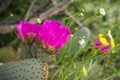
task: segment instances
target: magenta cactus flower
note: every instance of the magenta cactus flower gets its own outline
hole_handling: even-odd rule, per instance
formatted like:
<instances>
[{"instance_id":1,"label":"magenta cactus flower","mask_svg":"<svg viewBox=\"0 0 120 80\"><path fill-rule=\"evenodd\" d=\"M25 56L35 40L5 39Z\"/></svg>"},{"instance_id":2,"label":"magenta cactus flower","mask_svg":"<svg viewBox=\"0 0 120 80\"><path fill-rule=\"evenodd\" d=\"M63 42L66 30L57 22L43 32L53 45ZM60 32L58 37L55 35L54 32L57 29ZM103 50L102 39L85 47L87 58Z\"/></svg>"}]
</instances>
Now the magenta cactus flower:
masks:
<instances>
[{"instance_id":1,"label":"magenta cactus flower","mask_svg":"<svg viewBox=\"0 0 120 80\"><path fill-rule=\"evenodd\" d=\"M94 44L96 48L97 49L101 52L104 53L108 53L110 50L110 45L106 46L101 43L100 38L97 38L94 42ZM109 42L108 43L109 45Z\"/></svg>"},{"instance_id":2,"label":"magenta cactus flower","mask_svg":"<svg viewBox=\"0 0 120 80\"><path fill-rule=\"evenodd\" d=\"M24 41L24 39L32 39L32 40L37 38L39 35L39 33L41 25L28 23L26 22L21 21L18 25L16 29L17 29L18 37L22 40Z\"/></svg>"},{"instance_id":3,"label":"magenta cactus flower","mask_svg":"<svg viewBox=\"0 0 120 80\"><path fill-rule=\"evenodd\" d=\"M43 43L45 48L57 50L61 49L67 42L69 40L70 36L70 29L67 28L59 22L56 21L46 20L43 24L41 28L39 33L40 35L38 39L39 39L39 41Z\"/></svg>"},{"instance_id":4,"label":"magenta cactus flower","mask_svg":"<svg viewBox=\"0 0 120 80\"><path fill-rule=\"evenodd\" d=\"M100 36L101 37L97 38L96 39L94 42L94 44L96 48L97 49L101 52L103 53L107 53L110 52L111 47L110 46L110 41L105 38L106 37Z\"/></svg>"}]
</instances>

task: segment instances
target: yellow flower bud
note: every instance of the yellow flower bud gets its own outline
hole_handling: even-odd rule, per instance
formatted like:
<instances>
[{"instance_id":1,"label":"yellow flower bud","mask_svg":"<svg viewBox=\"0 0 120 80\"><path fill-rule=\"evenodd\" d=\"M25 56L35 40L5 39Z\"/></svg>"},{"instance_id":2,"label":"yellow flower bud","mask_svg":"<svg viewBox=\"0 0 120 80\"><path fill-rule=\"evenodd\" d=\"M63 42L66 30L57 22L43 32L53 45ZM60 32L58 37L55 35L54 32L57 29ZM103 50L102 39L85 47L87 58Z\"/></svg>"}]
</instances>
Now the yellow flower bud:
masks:
<instances>
[{"instance_id":1,"label":"yellow flower bud","mask_svg":"<svg viewBox=\"0 0 120 80\"><path fill-rule=\"evenodd\" d=\"M72 34L70 35L71 39L74 35Z\"/></svg>"},{"instance_id":2,"label":"yellow flower bud","mask_svg":"<svg viewBox=\"0 0 120 80\"><path fill-rule=\"evenodd\" d=\"M87 77L88 76L87 72L87 68L86 70L85 66L83 66L82 69L84 76Z\"/></svg>"},{"instance_id":3,"label":"yellow flower bud","mask_svg":"<svg viewBox=\"0 0 120 80\"><path fill-rule=\"evenodd\" d=\"M103 34L99 34L100 39L99 37L101 43L103 44L101 45L108 46L109 44L106 38L102 36L105 36Z\"/></svg>"}]
</instances>

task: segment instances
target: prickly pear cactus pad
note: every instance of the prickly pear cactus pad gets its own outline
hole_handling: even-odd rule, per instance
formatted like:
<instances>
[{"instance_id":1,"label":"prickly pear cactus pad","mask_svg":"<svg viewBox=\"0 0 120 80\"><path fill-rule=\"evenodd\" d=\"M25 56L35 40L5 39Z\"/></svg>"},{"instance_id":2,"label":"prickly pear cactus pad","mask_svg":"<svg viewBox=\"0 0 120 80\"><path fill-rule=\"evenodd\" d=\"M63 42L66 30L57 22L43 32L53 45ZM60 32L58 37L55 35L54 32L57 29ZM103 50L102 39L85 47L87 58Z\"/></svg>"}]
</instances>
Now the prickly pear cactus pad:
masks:
<instances>
[{"instance_id":1,"label":"prickly pear cactus pad","mask_svg":"<svg viewBox=\"0 0 120 80\"><path fill-rule=\"evenodd\" d=\"M54 53L56 52L54 51L48 52L47 49L42 48L39 42L35 41L37 42L35 42L31 45L27 45L23 46L21 51L19 55L22 56L20 57L24 59L27 58L37 58L41 59L41 61L45 62L49 62L53 52Z\"/></svg>"},{"instance_id":2,"label":"prickly pear cactus pad","mask_svg":"<svg viewBox=\"0 0 120 80\"><path fill-rule=\"evenodd\" d=\"M48 69L47 64L43 62L39 59L35 59L33 58L31 59L27 59L20 61L13 62L6 64L2 66L0 66L0 80L47 80L48 74Z\"/></svg>"}]
</instances>

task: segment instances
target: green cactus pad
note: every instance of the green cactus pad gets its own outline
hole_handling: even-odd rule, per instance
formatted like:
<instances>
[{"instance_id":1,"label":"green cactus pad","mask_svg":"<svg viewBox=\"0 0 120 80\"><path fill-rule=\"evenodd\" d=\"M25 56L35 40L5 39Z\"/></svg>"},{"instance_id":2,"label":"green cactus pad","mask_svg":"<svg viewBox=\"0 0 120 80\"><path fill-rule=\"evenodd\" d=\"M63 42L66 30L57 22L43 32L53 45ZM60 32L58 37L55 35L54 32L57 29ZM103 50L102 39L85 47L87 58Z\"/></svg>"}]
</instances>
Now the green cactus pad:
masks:
<instances>
[{"instance_id":1,"label":"green cactus pad","mask_svg":"<svg viewBox=\"0 0 120 80\"><path fill-rule=\"evenodd\" d=\"M86 27L82 27L75 32L75 36L82 37L84 36L87 40L88 41L90 37L90 33L91 34L89 29Z\"/></svg>"},{"instance_id":2,"label":"green cactus pad","mask_svg":"<svg viewBox=\"0 0 120 80\"><path fill-rule=\"evenodd\" d=\"M2 66L0 66L0 80L47 80L48 74L48 69L47 64L43 62L39 59L35 59L34 58L30 59L27 59L19 61L9 63Z\"/></svg>"},{"instance_id":3,"label":"green cactus pad","mask_svg":"<svg viewBox=\"0 0 120 80\"><path fill-rule=\"evenodd\" d=\"M47 49L42 48L40 43L39 42L35 42L31 45L27 45L23 46L21 52L20 51L20 56L23 58L38 58L42 60L40 61L47 62L48 62L52 60L52 56L53 56L51 53L55 51L48 52ZM50 53L51 54L49 54L49 53Z\"/></svg>"},{"instance_id":4,"label":"green cactus pad","mask_svg":"<svg viewBox=\"0 0 120 80\"><path fill-rule=\"evenodd\" d=\"M3 47L5 48L1 48L0 51L0 62L5 63L12 62L10 61L15 61L17 58L16 53L14 49L10 47Z\"/></svg>"}]
</instances>

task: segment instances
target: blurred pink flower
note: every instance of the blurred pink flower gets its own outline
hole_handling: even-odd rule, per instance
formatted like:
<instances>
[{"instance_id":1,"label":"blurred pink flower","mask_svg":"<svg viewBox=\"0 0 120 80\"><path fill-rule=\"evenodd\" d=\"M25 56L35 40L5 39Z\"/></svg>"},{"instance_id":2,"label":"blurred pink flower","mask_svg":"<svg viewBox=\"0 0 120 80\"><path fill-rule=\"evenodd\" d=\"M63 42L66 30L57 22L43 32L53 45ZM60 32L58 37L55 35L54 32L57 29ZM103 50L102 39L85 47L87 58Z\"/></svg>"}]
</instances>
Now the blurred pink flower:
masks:
<instances>
[{"instance_id":1,"label":"blurred pink flower","mask_svg":"<svg viewBox=\"0 0 120 80\"><path fill-rule=\"evenodd\" d=\"M32 40L37 38L39 35L38 36L40 29L41 25L28 23L26 22L21 21L18 25L16 29L17 29L18 36L21 40L28 39L32 39Z\"/></svg>"},{"instance_id":2,"label":"blurred pink flower","mask_svg":"<svg viewBox=\"0 0 120 80\"><path fill-rule=\"evenodd\" d=\"M70 30L71 29L67 28L59 22L56 21L46 20L43 24L41 28L39 33L40 35L38 39L39 39L39 41L43 43L46 48L51 49L59 50L60 49L66 44L70 37Z\"/></svg>"},{"instance_id":3,"label":"blurred pink flower","mask_svg":"<svg viewBox=\"0 0 120 80\"><path fill-rule=\"evenodd\" d=\"M108 53L110 50L110 42L107 40L108 45L104 45L100 40L100 38L96 38L96 41L95 39L94 44L96 48L97 49L101 52L104 53Z\"/></svg>"}]
</instances>

